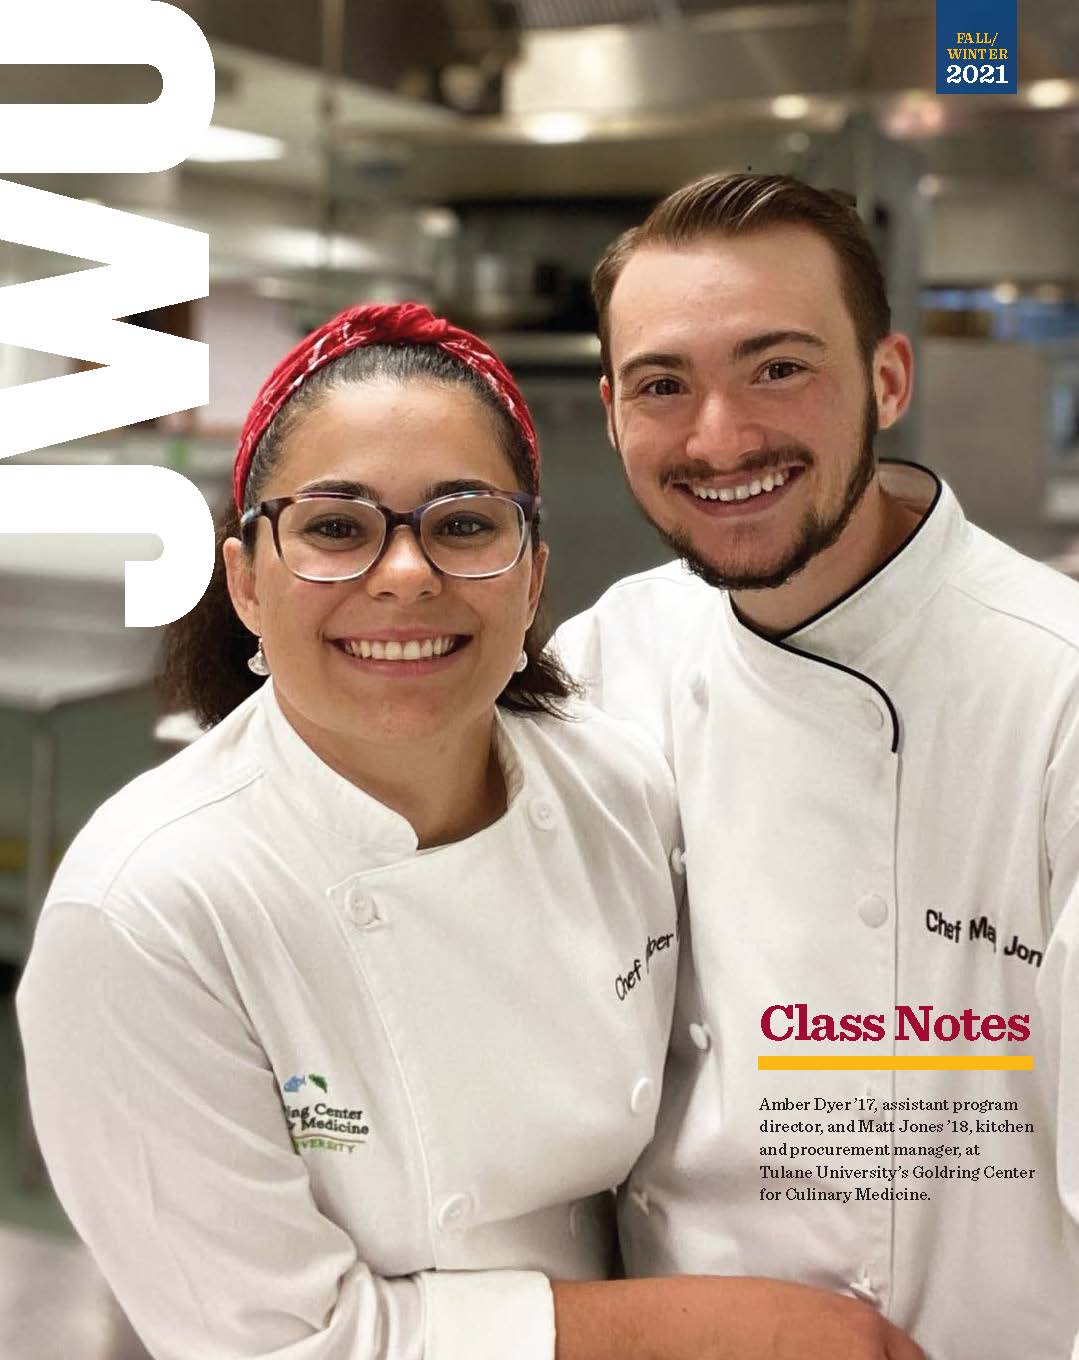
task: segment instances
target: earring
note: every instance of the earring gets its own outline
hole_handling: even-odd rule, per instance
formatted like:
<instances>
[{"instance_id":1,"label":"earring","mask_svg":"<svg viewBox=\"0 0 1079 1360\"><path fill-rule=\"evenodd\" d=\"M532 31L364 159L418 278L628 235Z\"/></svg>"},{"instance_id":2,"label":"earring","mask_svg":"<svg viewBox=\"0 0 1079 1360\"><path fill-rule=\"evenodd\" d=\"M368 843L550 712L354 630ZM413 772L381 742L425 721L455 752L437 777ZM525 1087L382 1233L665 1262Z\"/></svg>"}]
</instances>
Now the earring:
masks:
<instances>
[{"instance_id":1,"label":"earring","mask_svg":"<svg viewBox=\"0 0 1079 1360\"><path fill-rule=\"evenodd\" d=\"M521 674L527 667L529 663L529 659L523 648L513 670L517 674Z\"/></svg>"},{"instance_id":2,"label":"earring","mask_svg":"<svg viewBox=\"0 0 1079 1360\"><path fill-rule=\"evenodd\" d=\"M247 664L250 671L257 676L264 677L269 676L270 668L263 651L260 637L256 651L248 660Z\"/></svg>"}]
</instances>

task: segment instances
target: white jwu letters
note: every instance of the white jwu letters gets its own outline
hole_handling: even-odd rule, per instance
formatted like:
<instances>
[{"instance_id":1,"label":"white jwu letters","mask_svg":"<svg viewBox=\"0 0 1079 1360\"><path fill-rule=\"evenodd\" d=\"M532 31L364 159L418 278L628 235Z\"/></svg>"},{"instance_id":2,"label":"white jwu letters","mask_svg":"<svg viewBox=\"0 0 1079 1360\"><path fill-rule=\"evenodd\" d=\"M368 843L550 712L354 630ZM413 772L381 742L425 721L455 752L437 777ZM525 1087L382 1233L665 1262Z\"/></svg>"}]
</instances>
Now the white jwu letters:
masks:
<instances>
[{"instance_id":1,"label":"white jwu letters","mask_svg":"<svg viewBox=\"0 0 1079 1360\"><path fill-rule=\"evenodd\" d=\"M0 288L0 342L97 363L102 368L0 390L0 459L208 402L207 346L121 323L114 318L204 296L209 290L207 235L0 180L0 239L102 263L99 267ZM214 74L210 51L195 21L161 0L43 0L4 17L0 62L0 98L3 64L146 64L160 70L164 89L150 105L0 105L0 173L160 171L178 163L207 129L213 110ZM208 505L193 485L178 473L158 467L19 467L0 468L0 532L151 532L163 539L163 555L152 562L127 563L124 618L128 626L156 626L180 617L200 600L213 566L213 525Z\"/></svg>"}]
</instances>

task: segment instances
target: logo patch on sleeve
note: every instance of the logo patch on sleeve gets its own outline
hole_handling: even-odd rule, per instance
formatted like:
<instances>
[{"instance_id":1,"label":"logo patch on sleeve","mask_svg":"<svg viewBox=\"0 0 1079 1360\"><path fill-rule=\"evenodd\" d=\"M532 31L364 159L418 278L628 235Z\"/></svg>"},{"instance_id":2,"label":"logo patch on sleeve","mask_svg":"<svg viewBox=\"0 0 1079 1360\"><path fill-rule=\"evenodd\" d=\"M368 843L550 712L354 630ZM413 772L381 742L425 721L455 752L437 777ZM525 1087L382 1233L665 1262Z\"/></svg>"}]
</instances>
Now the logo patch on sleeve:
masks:
<instances>
[{"instance_id":1,"label":"logo patch on sleeve","mask_svg":"<svg viewBox=\"0 0 1079 1360\"><path fill-rule=\"evenodd\" d=\"M318 1149L350 1154L369 1140L370 1128L363 1109L332 1105L326 1100L300 1097L304 1104L293 1103L286 1099L284 1105L291 1140L297 1152ZM329 1083L326 1077L315 1073L291 1075L282 1085L282 1092L287 1096L295 1096L310 1084L325 1094L329 1095Z\"/></svg>"}]
</instances>

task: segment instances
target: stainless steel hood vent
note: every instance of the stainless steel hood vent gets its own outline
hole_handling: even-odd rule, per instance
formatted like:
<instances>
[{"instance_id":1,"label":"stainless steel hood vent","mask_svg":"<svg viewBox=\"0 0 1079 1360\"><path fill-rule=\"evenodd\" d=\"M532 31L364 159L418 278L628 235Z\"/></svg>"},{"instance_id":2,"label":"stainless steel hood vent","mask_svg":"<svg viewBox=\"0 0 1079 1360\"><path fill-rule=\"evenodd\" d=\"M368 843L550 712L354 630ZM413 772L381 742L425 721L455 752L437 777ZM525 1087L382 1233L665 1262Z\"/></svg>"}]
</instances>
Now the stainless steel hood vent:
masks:
<instances>
[{"instance_id":1,"label":"stainless steel hood vent","mask_svg":"<svg viewBox=\"0 0 1079 1360\"><path fill-rule=\"evenodd\" d=\"M444 73L456 67L477 67L492 76L517 55L519 47L518 20L509 0L341 0L342 77L416 98L447 102ZM320 68L324 63L320 4L280 0L177 0L178 5L195 19L209 38L302 66Z\"/></svg>"},{"instance_id":2,"label":"stainless steel hood vent","mask_svg":"<svg viewBox=\"0 0 1079 1360\"><path fill-rule=\"evenodd\" d=\"M664 9L671 8L661 0L515 0L515 6L523 27L529 29L576 27L617 23L629 24L662 18Z\"/></svg>"},{"instance_id":3,"label":"stainless steel hood vent","mask_svg":"<svg viewBox=\"0 0 1079 1360\"><path fill-rule=\"evenodd\" d=\"M687 18L711 15L745 6L745 0L724 0L723 4L712 0L513 0L522 28L532 29L580 27L613 24L629 24L653 22L678 22ZM778 0L791 6L803 0Z\"/></svg>"}]
</instances>

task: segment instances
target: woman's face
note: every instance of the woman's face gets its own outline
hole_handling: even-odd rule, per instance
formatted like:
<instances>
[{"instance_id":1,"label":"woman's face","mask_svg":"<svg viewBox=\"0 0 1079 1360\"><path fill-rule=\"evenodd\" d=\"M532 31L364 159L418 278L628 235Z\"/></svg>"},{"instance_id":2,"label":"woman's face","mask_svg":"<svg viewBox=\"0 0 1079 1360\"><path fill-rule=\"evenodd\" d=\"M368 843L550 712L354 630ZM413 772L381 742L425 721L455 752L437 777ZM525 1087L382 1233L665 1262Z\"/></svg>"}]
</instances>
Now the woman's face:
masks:
<instances>
[{"instance_id":1,"label":"woman's face","mask_svg":"<svg viewBox=\"0 0 1079 1360\"><path fill-rule=\"evenodd\" d=\"M534 553L529 540L519 564L503 575L474 581L441 575L428 563L409 528L396 528L379 562L358 579L326 584L296 578L277 556L269 521L260 517L251 555L233 538L224 547L232 599L245 625L260 636L280 703L296 730L324 757L338 751L344 759L350 746L448 739L474 728L486 732L495 702L512 673L537 605L545 568L546 547ZM260 499L294 495L328 481L355 485L355 493L402 512L440 495L445 482L466 482L511 493L522 489L499 442L492 419L467 389L420 381L406 383L372 380L333 391L295 426L285 443L275 470L260 492ZM363 658L360 644L424 642L453 638L450 653L418 660Z\"/></svg>"}]
</instances>

